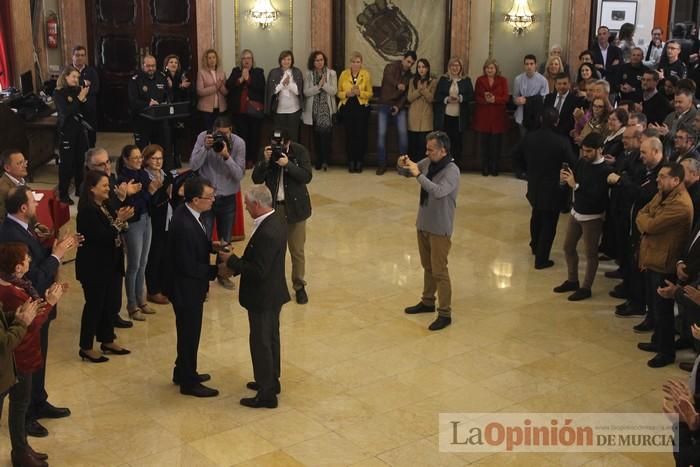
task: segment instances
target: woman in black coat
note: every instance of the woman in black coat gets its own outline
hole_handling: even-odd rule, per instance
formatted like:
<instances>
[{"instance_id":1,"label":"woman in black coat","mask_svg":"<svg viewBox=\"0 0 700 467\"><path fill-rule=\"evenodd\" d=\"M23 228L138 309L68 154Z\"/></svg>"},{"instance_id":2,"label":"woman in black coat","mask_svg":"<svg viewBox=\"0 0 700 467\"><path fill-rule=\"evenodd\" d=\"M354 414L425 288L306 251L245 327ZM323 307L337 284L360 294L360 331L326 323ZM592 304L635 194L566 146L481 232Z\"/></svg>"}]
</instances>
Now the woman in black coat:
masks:
<instances>
[{"instance_id":1,"label":"woman in black coat","mask_svg":"<svg viewBox=\"0 0 700 467\"><path fill-rule=\"evenodd\" d=\"M79 357L94 363L106 362L108 359L92 348L94 338L101 342L100 348L102 352L122 355L131 353L115 342L113 319L121 307L122 281L124 274L124 251L120 234L127 228L126 220L133 216L133 207L122 207L115 213L109 206L110 185L107 175L101 171L89 171L86 175L83 189L78 206L77 227L85 239L77 253L75 270L77 279L82 285L85 301L81 322Z\"/></svg>"},{"instance_id":2,"label":"woman in black coat","mask_svg":"<svg viewBox=\"0 0 700 467\"><path fill-rule=\"evenodd\" d=\"M227 81L226 86L229 91L228 97L230 110L236 133L246 141L246 167L251 169L257 160L260 148L260 132L264 116L265 89L266 83L263 69L255 66L254 57L252 51L245 48L241 53L241 64L233 69Z\"/></svg>"},{"instance_id":3,"label":"woman in black coat","mask_svg":"<svg viewBox=\"0 0 700 467\"><path fill-rule=\"evenodd\" d=\"M68 64L64 69L57 81L56 89L53 96L58 115L59 144L59 176L58 191L60 200L70 205L74 204L69 195L70 179L74 179L76 197L78 197L84 171L84 155L88 148L88 140L86 129L81 122L83 121L83 106L87 101L87 96L89 92L89 86L80 87L80 71Z\"/></svg>"},{"instance_id":4,"label":"woman in black coat","mask_svg":"<svg viewBox=\"0 0 700 467\"><path fill-rule=\"evenodd\" d=\"M142 154L144 159L144 167L152 181L161 186L151 194L148 208L152 227L152 238L145 273L147 292L147 300L157 304L169 304L170 302L164 294L165 250L167 242L167 231L169 220L172 215L171 198L173 178L171 174L162 170L163 164L163 148L158 145L150 145L145 147Z\"/></svg>"},{"instance_id":5,"label":"woman in black coat","mask_svg":"<svg viewBox=\"0 0 700 467\"><path fill-rule=\"evenodd\" d=\"M164 72L168 86L168 98L170 102L188 102L193 103L193 92L192 83L182 69L178 55L170 54L164 60ZM176 168L180 168L182 159L181 154L187 143L188 130L192 128L190 117L183 119L173 119L169 120L171 131L173 147L173 162L168 165Z\"/></svg>"},{"instance_id":6,"label":"woman in black coat","mask_svg":"<svg viewBox=\"0 0 700 467\"><path fill-rule=\"evenodd\" d=\"M471 80L466 75L461 59L454 57L449 60L447 73L441 77L438 83L434 98L434 129L445 131L450 138L451 146L450 155L460 164L462 156L462 135L469 125L471 112L470 105L474 98L474 92Z\"/></svg>"}]
</instances>

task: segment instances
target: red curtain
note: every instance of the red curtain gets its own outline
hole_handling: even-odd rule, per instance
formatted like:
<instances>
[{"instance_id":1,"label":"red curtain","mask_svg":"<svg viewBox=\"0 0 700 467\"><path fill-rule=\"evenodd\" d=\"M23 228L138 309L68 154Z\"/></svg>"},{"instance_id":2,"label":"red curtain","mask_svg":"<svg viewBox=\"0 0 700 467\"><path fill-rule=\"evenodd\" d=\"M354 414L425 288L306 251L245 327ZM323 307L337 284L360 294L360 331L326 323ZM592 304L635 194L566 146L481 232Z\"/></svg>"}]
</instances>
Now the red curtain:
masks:
<instances>
[{"instance_id":1,"label":"red curtain","mask_svg":"<svg viewBox=\"0 0 700 467\"><path fill-rule=\"evenodd\" d=\"M14 48L11 27L11 22L10 1L0 1L0 82L2 88L6 88L13 84L13 74L11 65L12 61L11 53Z\"/></svg>"}]
</instances>

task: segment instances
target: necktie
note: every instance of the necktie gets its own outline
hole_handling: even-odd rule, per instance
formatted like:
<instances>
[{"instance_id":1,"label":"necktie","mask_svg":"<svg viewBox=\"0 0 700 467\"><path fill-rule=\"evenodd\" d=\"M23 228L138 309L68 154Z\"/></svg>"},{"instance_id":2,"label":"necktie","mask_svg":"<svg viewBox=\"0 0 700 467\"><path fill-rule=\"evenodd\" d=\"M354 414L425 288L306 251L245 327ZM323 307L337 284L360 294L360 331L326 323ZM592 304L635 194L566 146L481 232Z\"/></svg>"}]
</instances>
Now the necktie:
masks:
<instances>
[{"instance_id":1,"label":"necktie","mask_svg":"<svg viewBox=\"0 0 700 467\"><path fill-rule=\"evenodd\" d=\"M563 98L561 95L557 95L557 99L555 105L555 107L558 113L560 113L563 102Z\"/></svg>"}]
</instances>

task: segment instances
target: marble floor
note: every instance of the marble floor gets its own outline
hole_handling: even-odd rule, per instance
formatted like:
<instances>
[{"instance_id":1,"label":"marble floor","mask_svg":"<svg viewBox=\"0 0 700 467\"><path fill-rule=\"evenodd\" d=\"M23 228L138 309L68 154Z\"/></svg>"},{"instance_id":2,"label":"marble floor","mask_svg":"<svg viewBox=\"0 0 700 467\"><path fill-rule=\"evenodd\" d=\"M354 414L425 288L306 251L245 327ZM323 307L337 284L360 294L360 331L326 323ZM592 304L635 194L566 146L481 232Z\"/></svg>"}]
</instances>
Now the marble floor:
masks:
<instances>
[{"instance_id":1,"label":"marble floor","mask_svg":"<svg viewBox=\"0 0 700 467\"><path fill-rule=\"evenodd\" d=\"M672 465L671 454L450 454L438 452L438 413L443 412L659 412L662 395L659 387L666 378L687 376L675 366L653 370L644 365L650 355L636 350L636 343L647 338L631 332L636 321L613 317L615 301L606 294L615 283L602 275L614 265L602 262L591 299L574 304L550 291L566 277L561 245L565 223L562 218L553 255L556 267L535 272L527 243L529 211L524 195L525 184L507 175L485 178L475 174L462 174L450 267L453 284L453 325L435 334L426 329L433 316L406 316L402 309L418 301L422 283L414 226L419 190L417 183L390 172L379 178L370 170L358 175L333 167L327 172L315 172L310 186L314 214L307 226L307 273L309 305L287 304L282 312L282 391L278 410L243 408L237 401L253 394L244 387L252 376L247 337L249 324L235 294L213 283L205 310L199 367L212 375L211 385L222 391L218 398L202 399L181 396L170 380L175 351L175 326L171 307L157 306L157 314L117 334L133 354L98 365L81 362L77 355L82 296L71 263L61 273L72 286L51 329L47 388L53 404L72 408L71 418L44 421L51 435L44 439L29 438L35 449L49 453L51 465L84 466L208 466L212 465L281 466L322 465L388 466L533 465L601 466ZM0 465L10 464L6 415L0 423ZM56 181L56 167L50 165L38 171L34 185L47 187ZM102 144L118 144L120 136L101 135Z\"/></svg>"}]
</instances>

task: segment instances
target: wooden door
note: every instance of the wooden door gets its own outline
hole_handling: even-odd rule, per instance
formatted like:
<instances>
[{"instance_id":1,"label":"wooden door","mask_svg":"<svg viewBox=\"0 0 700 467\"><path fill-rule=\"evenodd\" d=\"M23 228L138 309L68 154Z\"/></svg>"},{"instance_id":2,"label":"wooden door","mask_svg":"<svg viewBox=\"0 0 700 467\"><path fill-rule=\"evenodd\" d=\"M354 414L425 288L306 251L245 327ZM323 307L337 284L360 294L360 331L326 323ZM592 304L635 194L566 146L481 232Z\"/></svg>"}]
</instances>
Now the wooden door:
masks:
<instances>
[{"instance_id":1,"label":"wooden door","mask_svg":"<svg viewBox=\"0 0 700 467\"><path fill-rule=\"evenodd\" d=\"M127 88L129 79L139 70L143 56L150 53L156 57L159 70L166 55L173 53L180 56L183 70L189 70L188 75L192 80L197 71L196 49L196 24L194 0L86 0L88 24L88 37L92 44L90 48L90 63L97 68L100 78L100 89L98 100L99 129L130 131L132 127L129 113Z\"/></svg>"}]
</instances>

